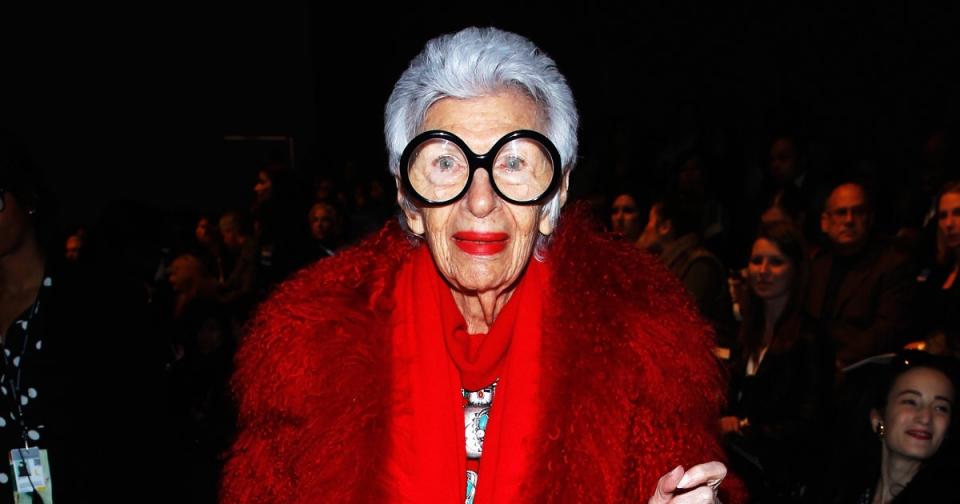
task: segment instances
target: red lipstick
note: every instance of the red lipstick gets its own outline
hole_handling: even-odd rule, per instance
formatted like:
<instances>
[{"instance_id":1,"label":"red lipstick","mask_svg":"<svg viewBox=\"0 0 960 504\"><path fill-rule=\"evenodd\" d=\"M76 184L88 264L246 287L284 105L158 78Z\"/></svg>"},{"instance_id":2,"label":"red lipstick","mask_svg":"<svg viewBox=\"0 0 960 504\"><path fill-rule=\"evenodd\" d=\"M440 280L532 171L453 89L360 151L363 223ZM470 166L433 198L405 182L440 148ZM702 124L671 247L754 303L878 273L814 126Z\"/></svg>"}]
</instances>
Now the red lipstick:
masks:
<instances>
[{"instance_id":1,"label":"red lipstick","mask_svg":"<svg viewBox=\"0 0 960 504\"><path fill-rule=\"evenodd\" d=\"M929 440L933 437L930 432L919 430L909 430L905 433L912 437L922 440Z\"/></svg>"},{"instance_id":2,"label":"red lipstick","mask_svg":"<svg viewBox=\"0 0 960 504\"><path fill-rule=\"evenodd\" d=\"M453 241L460 249L472 255L478 255L482 256L495 254L504 250L509 236L507 233L495 232L460 231L453 235Z\"/></svg>"}]
</instances>

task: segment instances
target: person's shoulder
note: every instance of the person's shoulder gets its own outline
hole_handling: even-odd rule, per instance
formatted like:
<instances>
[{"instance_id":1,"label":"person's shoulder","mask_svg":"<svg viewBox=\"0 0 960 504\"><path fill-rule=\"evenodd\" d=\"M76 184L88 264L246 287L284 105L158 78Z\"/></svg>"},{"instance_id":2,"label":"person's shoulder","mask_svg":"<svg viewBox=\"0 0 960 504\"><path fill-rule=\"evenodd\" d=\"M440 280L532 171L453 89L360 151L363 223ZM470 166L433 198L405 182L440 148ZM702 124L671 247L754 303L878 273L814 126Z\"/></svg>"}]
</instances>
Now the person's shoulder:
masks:
<instances>
[{"instance_id":1,"label":"person's shoulder","mask_svg":"<svg viewBox=\"0 0 960 504\"><path fill-rule=\"evenodd\" d=\"M363 361L380 352L375 347L383 340L376 335L385 330L384 318L389 308L389 285L400 264L413 247L400 230L394 226L388 226L380 233L334 257L323 259L299 272L283 283L259 306L247 327L249 334L244 337L235 360L237 368L233 380L234 388L242 404L256 404L282 411L304 411L287 399L271 399L296 396L297 391L317 385L309 382L328 375L330 362L354 356Z\"/></svg>"},{"instance_id":2,"label":"person's shoulder","mask_svg":"<svg viewBox=\"0 0 960 504\"><path fill-rule=\"evenodd\" d=\"M692 299L685 290L682 283L654 256L638 249L631 243L619 241L596 231L582 215L575 214L565 221L550 248L547 261L551 269L553 302L588 319L607 320L607 326L619 326L622 331L605 336L645 350L664 349L674 352L683 346L695 352L699 349L705 358L712 358L713 334L708 324L698 314Z\"/></svg>"},{"instance_id":3,"label":"person's shoulder","mask_svg":"<svg viewBox=\"0 0 960 504\"><path fill-rule=\"evenodd\" d=\"M616 301L621 295L627 296L623 301L630 300L630 294L641 294L650 289L659 290L662 286L669 289L683 287L655 256L637 248L634 243L617 239L612 235L600 231L583 206L579 206L564 214L548 249L547 262L554 274L554 281L569 289L599 289L615 297L610 301Z\"/></svg>"}]
</instances>

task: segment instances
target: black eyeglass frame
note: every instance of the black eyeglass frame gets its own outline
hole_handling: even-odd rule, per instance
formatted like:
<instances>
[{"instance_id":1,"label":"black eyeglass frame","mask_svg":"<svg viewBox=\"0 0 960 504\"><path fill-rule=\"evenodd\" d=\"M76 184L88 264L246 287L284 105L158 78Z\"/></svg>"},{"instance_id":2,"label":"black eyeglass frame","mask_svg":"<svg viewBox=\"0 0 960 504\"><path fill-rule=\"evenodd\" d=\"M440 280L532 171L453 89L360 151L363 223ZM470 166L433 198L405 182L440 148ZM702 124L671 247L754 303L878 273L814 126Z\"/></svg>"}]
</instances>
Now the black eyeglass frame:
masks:
<instances>
[{"instance_id":1,"label":"black eyeglass frame","mask_svg":"<svg viewBox=\"0 0 960 504\"><path fill-rule=\"evenodd\" d=\"M476 169L487 169L491 186L496 194L503 200L516 205L534 205L539 204L551 197L560 185L563 169L559 152L554 144L543 134L530 130L519 130L508 133L499 139L486 154L476 155L462 139L452 133L441 130L430 130L416 136L407 145L400 157L399 168L402 186L406 194L412 197L423 206L436 207L451 204L462 198L470 188ZM530 201L519 201L506 196L497 186L489 165L495 156L507 143L520 138L529 138L538 142L547 149L553 163L553 176L548 186L540 196ZM430 139L441 139L449 141L458 146L467 156L469 171L464 188L456 195L445 200L429 200L415 190L409 178L408 163L415 150L422 144Z\"/></svg>"}]
</instances>

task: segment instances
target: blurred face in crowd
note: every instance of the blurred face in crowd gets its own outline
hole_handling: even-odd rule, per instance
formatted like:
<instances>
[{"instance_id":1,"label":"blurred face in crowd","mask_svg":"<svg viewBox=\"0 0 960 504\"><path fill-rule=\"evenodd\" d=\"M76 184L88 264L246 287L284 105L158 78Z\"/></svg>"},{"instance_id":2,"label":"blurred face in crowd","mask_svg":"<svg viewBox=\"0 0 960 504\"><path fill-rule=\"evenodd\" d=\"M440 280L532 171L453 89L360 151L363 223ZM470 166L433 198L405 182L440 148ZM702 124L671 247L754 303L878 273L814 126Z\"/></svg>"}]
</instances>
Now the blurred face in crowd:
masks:
<instances>
[{"instance_id":1,"label":"blurred face in crowd","mask_svg":"<svg viewBox=\"0 0 960 504\"><path fill-rule=\"evenodd\" d=\"M887 404L882 414L876 410L871 410L871 422L876 432L882 422L884 427L883 443L889 455L920 461L928 459L937 452L944 440L951 423L953 410L955 403L955 391L950 380L940 371L924 367L918 367L902 373L895 381L887 397Z\"/></svg>"},{"instance_id":2,"label":"blurred face in crowd","mask_svg":"<svg viewBox=\"0 0 960 504\"><path fill-rule=\"evenodd\" d=\"M702 161L698 158L693 158L686 161L681 168L678 174L677 179L678 189L681 193L702 196L706 191L704 176L704 169Z\"/></svg>"},{"instance_id":3,"label":"blurred face in crowd","mask_svg":"<svg viewBox=\"0 0 960 504\"><path fill-rule=\"evenodd\" d=\"M323 241L335 238L337 234L337 223L338 217L336 208L327 203L316 203L311 209L309 215L309 222L311 234L314 239L318 241Z\"/></svg>"},{"instance_id":4,"label":"blurred face in crowd","mask_svg":"<svg viewBox=\"0 0 960 504\"><path fill-rule=\"evenodd\" d=\"M242 238L240 234L238 224L234 218L228 215L221 217L219 224L219 229L224 245L231 250L238 250L242 245Z\"/></svg>"},{"instance_id":5,"label":"blurred face in crowd","mask_svg":"<svg viewBox=\"0 0 960 504\"><path fill-rule=\"evenodd\" d=\"M660 204L654 204L649 211L648 219L638 243L638 247L654 252L658 252L662 250L665 240L669 233L669 222L662 222L659 215Z\"/></svg>"},{"instance_id":6,"label":"blurred face in crowd","mask_svg":"<svg viewBox=\"0 0 960 504\"><path fill-rule=\"evenodd\" d=\"M830 195L826 203L825 210L821 216L821 229L828 237L839 253L849 253L856 252L866 241L872 222L872 216L864 189L856 183L839 185Z\"/></svg>"},{"instance_id":7,"label":"blurred face in crowd","mask_svg":"<svg viewBox=\"0 0 960 504\"><path fill-rule=\"evenodd\" d=\"M504 201L495 193L486 170L480 169L475 172L471 185L461 199L446 205L405 212L411 231L424 236L439 270L455 290L466 293L489 293L497 295L506 292L519 278L532 255L538 233L550 234L554 228L546 216L540 217L540 205L517 205ZM445 130L463 139L474 153L485 153L505 134L521 129L541 130L538 108L534 102L520 93L506 91L497 94L469 99L446 98L438 101L428 109L421 130ZM566 186L564 182L561 197L565 194Z\"/></svg>"},{"instance_id":8,"label":"blurred face in crowd","mask_svg":"<svg viewBox=\"0 0 960 504\"><path fill-rule=\"evenodd\" d=\"M67 238L65 246L65 256L68 261L75 262L79 260L80 255L83 245L83 239L77 235L72 235Z\"/></svg>"},{"instance_id":9,"label":"blurred face in crowd","mask_svg":"<svg viewBox=\"0 0 960 504\"><path fill-rule=\"evenodd\" d=\"M754 242L748 266L748 276L750 287L758 298L765 300L778 299L788 295L795 277L796 266L788 256L784 255L775 242L761 237Z\"/></svg>"},{"instance_id":10,"label":"blurred face in crowd","mask_svg":"<svg viewBox=\"0 0 960 504\"><path fill-rule=\"evenodd\" d=\"M770 174L772 179L779 184L785 183L791 180L797 176L797 155L793 139L789 137L783 137L775 140L772 144L770 150Z\"/></svg>"},{"instance_id":11,"label":"blurred face in crowd","mask_svg":"<svg viewBox=\"0 0 960 504\"><path fill-rule=\"evenodd\" d=\"M213 229L209 219L205 217L201 217L197 222L195 230L195 236L198 242L202 244L210 244L213 240Z\"/></svg>"},{"instance_id":12,"label":"blurred face in crowd","mask_svg":"<svg viewBox=\"0 0 960 504\"><path fill-rule=\"evenodd\" d=\"M615 198L611 207L611 227L613 232L623 235L626 240L632 241L636 241L641 232L640 213L635 200L630 194L621 194Z\"/></svg>"},{"instance_id":13,"label":"blurred face in crowd","mask_svg":"<svg viewBox=\"0 0 960 504\"><path fill-rule=\"evenodd\" d=\"M948 249L952 250L956 253L960 254L960 192L949 192L941 195L938 205L938 228L944 243Z\"/></svg>"},{"instance_id":14,"label":"blurred face in crowd","mask_svg":"<svg viewBox=\"0 0 960 504\"><path fill-rule=\"evenodd\" d=\"M257 202L263 202L270 198L272 191L272 180L266 171L258 171L257 180L254 187Z\"/></svg>"},{"instance_id":15,"label":"blurred face in crowd","mask_svg":"<svg viewBox=\"0 0 960 504\"><path fill-rule=\"evenodd\" d=\"M175 291L181 293L189 291L192 287L196 285L202 273L202 266L199 259L191 255L181 255L170 264L168 280Z\"/></svg>"}]
</instances>

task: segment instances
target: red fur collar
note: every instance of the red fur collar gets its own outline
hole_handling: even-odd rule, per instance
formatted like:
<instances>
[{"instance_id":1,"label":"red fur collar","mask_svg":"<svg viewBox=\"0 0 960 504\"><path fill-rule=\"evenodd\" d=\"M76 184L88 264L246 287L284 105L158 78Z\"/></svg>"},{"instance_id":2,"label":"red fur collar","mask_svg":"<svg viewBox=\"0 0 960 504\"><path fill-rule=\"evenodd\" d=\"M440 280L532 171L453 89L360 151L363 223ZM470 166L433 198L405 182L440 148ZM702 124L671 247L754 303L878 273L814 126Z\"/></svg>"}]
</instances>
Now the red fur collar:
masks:
<instances>
[{"instance_id":1,"label":"red fur collar","mask_svg":"<svg viewBox=\"0 0 960 504\"><path fill-rule=\"evenodd\" d=\"M544 405L547 429L533 443L536 465L524 490L529 502L644 502L652 493L659 477L678 464L689 465L723 458L716 426L724 393L720 369L710 351L714 340L676 280L651 257L592 232L584 216L565 215L548 250L546 265L551 269L552 287L546 294L543 333ZM344 253L314 264L287 282L258 310L250 335L240 348L233 384L240 411L240 433L225 469L223 502L384 502L397 500L381 470L387 446L386 418L391 370L389 352L390 291L397 269L417 243L391 222L376 236ZM724 501L738 501L741 492L735 480L723 484L736 489Z\"/></svg>"}]
</instances>

